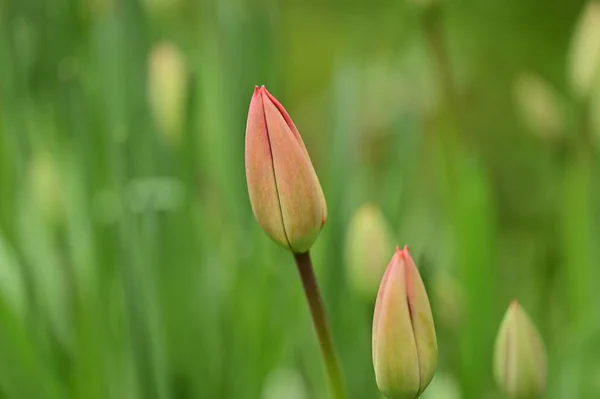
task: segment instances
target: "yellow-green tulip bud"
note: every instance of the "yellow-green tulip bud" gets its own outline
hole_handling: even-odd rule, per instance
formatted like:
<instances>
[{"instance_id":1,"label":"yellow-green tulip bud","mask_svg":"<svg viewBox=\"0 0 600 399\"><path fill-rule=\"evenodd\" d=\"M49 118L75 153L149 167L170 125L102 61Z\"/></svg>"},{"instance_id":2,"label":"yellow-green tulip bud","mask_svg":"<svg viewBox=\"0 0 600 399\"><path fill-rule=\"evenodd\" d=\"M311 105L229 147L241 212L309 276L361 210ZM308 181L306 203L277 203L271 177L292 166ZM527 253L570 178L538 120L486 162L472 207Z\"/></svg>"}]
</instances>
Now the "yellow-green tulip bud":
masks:
<instances>
[{"instance_id":1,"label":"yellow-green tulip bud","mask_svg":"<svg viewBox=\"0 0 600 399\"><path fill-rule=\"evenodd\" d=\"M540 397L545 388L546 380L546 357L543 342L539 333L530 318L517 302L513 301L509 307L501 324L495 344L494 363L494 375L498 385L513 399L527 399Z\"/></svg>"},{"instance_id":2,"label":"yellow-green tulip bud","mask_svg":"<svg viewBox=\"0 0 600 399\"><path fill-rule=\"evenodd\" d=\"M148 92L150 105L160 132L170 144L178 144L181 137L185 113L185 102L187 97L188 77L186 65L182 56L173 43L164 42L155 46L151 51L148 62Z\"/></svg>"},{"instance_id":3,"label":"yellow-green tulip bud","mask_svg":"<svg viewBox=\"0 0 600 399\"><path fill-rule=\"evenodd\" d=\"M436 272L432 278L430 286L431 298L434 308L437 309L438 320L438 325L455 331L461 327L464 315L464 301L462 287L459 281L448 272L440 270Z\"/></svg>"},{"instance_id":4,"label":"yellow-green tulip bud","mask_svg":"<svg viewBox=\"0 0 600 399\"><path fill-rule=\"evenodd\" d=\"M416 266L406 247L402 250L397 249L383 276L376 302L373 326L373 361L378 389L389 399L415 399L419 397L431 381L437 366L438 356L437 342L432 314L427 294Z\"/></svg>"},{"instance_id":5,"label":"yellow-green tulip bud","mask_svg":"<svg viewBox=\"0 0 600 399\"><path fill-rule=\"evenodd\" d=\"M582 11L576 24L572 38L568 56L570 81L573 91L581 98L586 98L597 83L600 76L600 3L593 1L589 1Z\"/></svg>"},{"instance_id":6,"label":"yellow-green tulip bud","mask_svg":"<svg viewBox=\"0 0 600 399\"><path fill-rule=\"evenodd\" d=\"M300 134L283 106L263 87L256 87L250 105L246 129L245 158L246 174L250 201L255 216L262 229L276 242L295 253L302 253L308 251L316 239L326 219L326 205L322 189Z\"/></svg>"},{"instance_id":7,"label":"yellow-green tulip bud","mask_svg":"<svg viewBox=\"0 0 600 399\"><path fill-rule=\"evenodd\" d=\"M42 216L49 222L55 224L59 224L64 220L66 208L65 207L64 185L56 159L49 152L43 151L39 151L32 156L29 166L30 182L34 203L38 206Z\"/></svg>"},{"instance_id":8,"label":"yellow-green tulip bud","mask_svg":"<svg viewBox=\"0 0 600 399\"><path fill-rule=\"evenodd\" d=\"M375 205L367 204L358 209L353 216L350 222L347 235L345 248L347 273L350 286L366 299L373 300L376 296L379 285L387 264L390 251L394 248L390 230L382 212Z\"/></svg>"}]
</instances>

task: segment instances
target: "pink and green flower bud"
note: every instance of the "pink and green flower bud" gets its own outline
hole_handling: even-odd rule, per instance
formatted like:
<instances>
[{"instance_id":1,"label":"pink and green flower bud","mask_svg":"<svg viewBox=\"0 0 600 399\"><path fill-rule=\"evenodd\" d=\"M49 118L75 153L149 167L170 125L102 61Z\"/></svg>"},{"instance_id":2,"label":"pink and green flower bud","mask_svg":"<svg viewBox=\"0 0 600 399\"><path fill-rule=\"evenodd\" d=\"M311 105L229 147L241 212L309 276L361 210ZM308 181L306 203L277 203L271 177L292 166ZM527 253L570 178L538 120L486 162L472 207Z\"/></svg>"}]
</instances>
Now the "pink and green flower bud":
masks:
<instances>
[{"instance_id":1,"label":"pink and green flower bud","mask_svg":"<svg viewBox=\"0 0 600 399\"><path fill-rule=\"evenodd\" d=\"M542 339L535 326L525 311L517 302L513 301L509 307L500 326L495 345L494 362L494 375L497 383L511 399L530 399L540 397L545 389L546 379L546 356Z\"/></svg>"},{"instance_id":2,"label":"pink and green flower bud","mask_svg":"<svg viewBox=\"0 0 600 399\"><path fill-rule=\"evenodd\" d=\"M376 302L373 326L373 361L378 389L389 399L417 399L431 382L437 366L438 352L434 323L427 293L417 268L406 246L402 251L398 248L387 268L381 283Z\"/></svg>"},{"instance_id":3,"label":"pink and green flower bud","mask_svg":"<svg viewBox=\"0 0 600 399\"><path fill-rule=\"evenodd\" d=\"M302 253L308 251L318 236L326 220L327 211L323 192L300 134L283 106L263 87L256 87L250 105L246 130L245 157L246 175L250 200L254 214L260 226L273 240L295 253Z\"/></svg>"}]
</instances>

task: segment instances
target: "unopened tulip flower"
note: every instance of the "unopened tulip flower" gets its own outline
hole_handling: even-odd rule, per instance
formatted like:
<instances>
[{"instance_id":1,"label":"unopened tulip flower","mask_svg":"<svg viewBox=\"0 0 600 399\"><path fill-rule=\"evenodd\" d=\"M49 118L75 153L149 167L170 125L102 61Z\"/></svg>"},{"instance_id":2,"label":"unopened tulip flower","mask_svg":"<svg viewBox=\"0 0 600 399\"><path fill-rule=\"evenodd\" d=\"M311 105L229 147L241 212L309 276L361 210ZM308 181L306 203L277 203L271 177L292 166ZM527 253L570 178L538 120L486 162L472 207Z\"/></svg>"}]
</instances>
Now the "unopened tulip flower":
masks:
<instances>
[{"instance_id":1,"label":"unopened tulip flower","mask_svg":"<svg viewBox=\"0 0 600 399\"><path fill-rule=\"evenodd\" d=\"M155 46L151 51L148 62L148 90L149 102L157 124L159 131L170 144L176 144L180 141L184 120L185 102L187 97L188 81L187 69L184 59L175 45L168 42L162 42Z\"/></svg>"},{"instance_id":2,"label":"unopened tulip flower","mask_svg":"<svg viewBox=\"0 0 600 399\"><path fill-rule=\"evenodd\" d=\"M371 301L375 299L379 285L387 264L390 251L394 248L391 231L385 218L380 209L372 204L366 204L359 208L352 217L348 229L345 252L347 276L351 287L361 296Z\"/></svg>"},{"instance_id":3,"label":"unopened tulip flower","mask_svg":"<svg viewBox=\"0 0 600 399\"><path fill-rule=\"evenodd\" d=\"M437 314L439 315L438 322L440 326L453 330L457 330L461 326L464 315L464 300L462 287L460 283L456 278L446 271L441 270L436 272L432 279L430 287L431 298L434 308L438 310Z\"/></svg>"},{"instance_id":4,"label":"unopened tulip flower","mask_svg":"<svg viewBox=\"0 0 600 399\"><path fill-rule=\"evenodd\" d=\"M376 302L373 326L373 361L378 389L389 399L414 399L419 397L433 378L438 359L438 350L433 318L427 294L419 273L407 247L402 250L397 249L383 277Z\"/></svg>"},{"instance_id":5,"label":"unopened tulip flower","mask_svg":"<svg viewBox=\"0 0 600 399\"><path fill-rule=\"evenodd\" d=\"M303 253L308 251L316 239L326 219L326 205L322 189L300 134L283 106L263 87L256 87L250 105L247 123L245 150L246 175L250 200L254 214L260 226L276 242L295 253Z\"/></svg>"},{"instance_id":6,"label":"unopened tulip flower","mask_svg":"<svg viewBox=\"0 0 600 399\"><path fill-rule=\"evenodd\" d=\"M569 65L570 81L572 88L577 95L583 98L587 97L600 76L600 3L590 0L583 10L579 18L574 31L569 51Z\"/></svg>"},{"instance_id":7,"label":"unopened tulip flower","mask_svg":"<svg viewBox=\"0 0 600 399\"><path fill-rule=\"evenodd\" d=\"M559 95L551 85L539 75L531 73L523 73L515 79L514 90L515 102L523 120L529 129L535 134L539 135L540 138L550 140L558 138L565 126L565 116L563 112L565 108Z\"/></svg>"},{"instance_id":8,"label":"unopened tulip flower","mask_svg":"<svg viewBox=\"0 0 600 399\"><path fill-rule=\"evenodd\" d=\"M526 399L540 397L545 389L546 379L546 357L542 339L535 326L525 311L517 302L513 301L509 307L501 324L495 344L494 363L494 375L498 385L513 399Z\"/></svg>"},{"instance_id":9,"label":"unopened tulip flower","mask_svg":"<svg viewBox=\"0 0 600 399\"><path fill-rule=\"evenodd\" d=\"M30 184L35 205L38 206L42 216L49 222L59 224L63 221L66 212L64 191L62 190L65 186L62 182L62 178L57 160L52 154L46 151L39 151L32 156L29 166L29 172Z\"/></svg>"}]
</instances>

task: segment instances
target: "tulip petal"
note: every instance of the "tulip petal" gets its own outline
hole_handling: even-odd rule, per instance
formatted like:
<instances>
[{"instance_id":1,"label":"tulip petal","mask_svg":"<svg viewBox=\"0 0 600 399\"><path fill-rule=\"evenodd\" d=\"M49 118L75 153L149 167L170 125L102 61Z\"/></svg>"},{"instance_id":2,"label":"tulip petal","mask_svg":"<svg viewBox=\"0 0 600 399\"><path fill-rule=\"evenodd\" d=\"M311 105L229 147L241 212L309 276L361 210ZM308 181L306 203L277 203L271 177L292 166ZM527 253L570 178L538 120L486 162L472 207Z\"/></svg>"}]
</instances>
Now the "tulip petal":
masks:
<instances>
[{"instance_id":1,"label":"tulip petal","mask_svg":"<svg viewBox=\"0 0 600 399\"><path fill-rule=\"evenodd\" d=\"M304 145L296 138L278 107L269 98L265 88L261 88L262 97L268 134L272 156L275 183L279 198L284 229L290 246L294 252L304 252L308 250L319 233L324 221L323 201L322 192Z\"/></svg>"},{"instance_id":2,"label":"tulip petal","mask_svg":"<svg viewBox=\"0 0 600 399\"><path fill-rule=\"evenodd\" d=\"M282 245L288 246L289 242L286 236L274 172L273 156L269 136L263 102L263 97L259 88L255 87L254 94L251 101L247 123L245 144L246 150L245 168L251 205L255 216L266 233Z\"/></svg>"},{"instance_id":3,"label":"tulip petal","mask_svg":"<svg viewBox=\"0 0 600 399\"><path fill-rule=\"evenodd\" d=\"M264 93L277 109L287 125L292 134L302 149L310 163L310 157L302 138L294 123L286 110L278 100L263 86L259 89ZM317 175L311 163L310 167L314 181L315 186L317 187L322 210L322 225L324 224L327 218L327 208L324 194Z\"/></svg>"},{"instance_id":4,"label":"tulip petal","mask_svg":"<svg viewBox=\"0 0 600 399\"><path fill-rule=\"evenodd\" d=\"M288 127L292 133L294 137L302 148L307 157L309 157L309 155L302 138L298 130L286 110L278 100L267 90L265 86L262 86L260 90L267 96L269 101L273 103L283 118Z\"/></svg>"},{"instance_id":5,"label":"tulip petal","mask_svg":"<svg viewBox=\"0 0 600 399\"><path fill-rule=\"evenodd\" d=\"M408 248L406 247L401 253L405 261L406 285L406 293L418 355L420 378L420 385L419 394L423 392L433 377L437 364L437 343L432 314L427 294L423 283L414 261L408 252Z\"/></svg>"},{"instance_id":6,"label":"tulip petal","mask_svg":"<svg viewBox=\"0 0 600 399\"><path fill-rule=\"evenodd\" d=\"M372 340L373 349L372 354L374 365L376 361L377 346L380 341L378 340L379 323L381 315L381 310L383 306L384 301L378 299L383 297L389 278L392 268L388 266L385 271L380 285L375 306L373 321ZM392 261L394 261L395 255Z\"/></svg>"}]
</instances>

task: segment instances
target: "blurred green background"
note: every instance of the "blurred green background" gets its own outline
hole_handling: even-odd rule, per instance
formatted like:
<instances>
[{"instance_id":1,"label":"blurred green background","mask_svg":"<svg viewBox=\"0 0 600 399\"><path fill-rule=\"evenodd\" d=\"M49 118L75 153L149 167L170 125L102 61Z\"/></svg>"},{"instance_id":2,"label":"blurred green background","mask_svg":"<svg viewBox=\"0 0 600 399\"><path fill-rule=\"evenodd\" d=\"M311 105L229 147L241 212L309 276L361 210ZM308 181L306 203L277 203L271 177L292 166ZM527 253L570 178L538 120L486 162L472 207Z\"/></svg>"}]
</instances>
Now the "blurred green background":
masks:
<instances>
[{"instance_id":1,"label":"blurred green background","mask_svg":"<svg viewBox=\"0 0 600 399\"><path fill-rule=\"evenodd\" d=\"M539 327L548 350L548 398L600 398L600 315L598 249L600 213L597 144L600 127L600 3L579 1L335 0L0 0L0 398L182 398L328 398L328 391L319 351L292 257L264 235L253 218L246 189L244 166L245 120L254 85L265 84L289 111L304 138L327 197L330 217L312 253L351 398L378 398L371 362L371 321L374 296L362 295L349 271L346 239L354 212L368 202L382 211L395 244L408 246L420 268L432 302L440 350L440 367L425 399L502 398L492 380L491 363L495 333L510 299L518 299Z\"/></svg>"}]
</instances>

